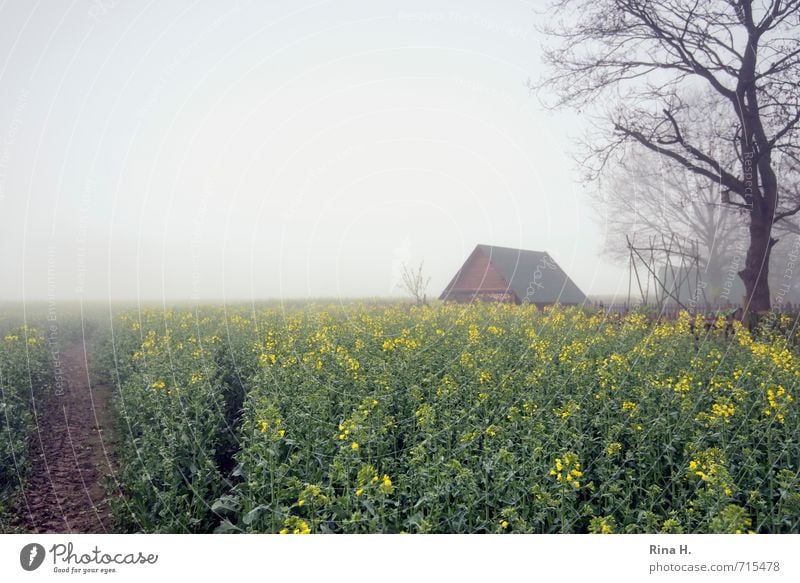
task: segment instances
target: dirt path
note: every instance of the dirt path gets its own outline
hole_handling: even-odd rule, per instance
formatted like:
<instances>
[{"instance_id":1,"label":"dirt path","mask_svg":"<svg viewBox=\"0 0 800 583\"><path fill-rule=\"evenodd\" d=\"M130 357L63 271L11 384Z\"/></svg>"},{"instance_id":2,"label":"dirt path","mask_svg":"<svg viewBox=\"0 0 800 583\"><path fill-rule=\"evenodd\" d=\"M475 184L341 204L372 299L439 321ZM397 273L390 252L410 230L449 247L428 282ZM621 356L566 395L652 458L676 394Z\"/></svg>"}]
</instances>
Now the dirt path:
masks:
<instances>
[{"instance_id":1,"label":"dirt path","mask_svg":"<svg viewBox=\"0 0 800 583\"><path fill-rule=\"evenodd\" d=\"M38 431L34 434L31 446L32 472L23 493L19 517L19 526L31 532L42 533L100 533L111 532L111 520L104 483L106 475L113 475L113 465L110 456L110 436L111 418L109 408L110 389L104 385L90 385L84 344L79 341L60 353L64 384L64 395L54 395L38 411Z\"/></svg>"}]
</instances>

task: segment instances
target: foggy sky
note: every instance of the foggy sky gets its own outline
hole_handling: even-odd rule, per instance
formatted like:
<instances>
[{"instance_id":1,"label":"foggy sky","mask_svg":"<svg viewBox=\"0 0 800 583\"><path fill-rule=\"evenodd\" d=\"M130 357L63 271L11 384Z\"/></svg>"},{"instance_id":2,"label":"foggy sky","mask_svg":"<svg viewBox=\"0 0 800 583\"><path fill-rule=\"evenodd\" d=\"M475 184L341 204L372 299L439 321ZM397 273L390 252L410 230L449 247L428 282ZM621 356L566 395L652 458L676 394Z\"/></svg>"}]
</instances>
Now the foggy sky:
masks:
<instances>
[{"instance_id":1,"label":"foggy sky","mask_svg":"<svg viewBox=\"0 0 800 583\"><path fill-rule=\"evenodd\" d=\"M575 114L545 112L525 83L541 74L541 38L535 31L542 2L306 2L206 2L18 1L3 3L0 14L0 299L213 299L396 296L400 264L424 262L431 279L429 294L436 297L477 243L547 251L587 294L608 294L628 285L624 272L598 257L603 235L592 214L568 153L584 122Z\"/></svg>"}]
</instances>

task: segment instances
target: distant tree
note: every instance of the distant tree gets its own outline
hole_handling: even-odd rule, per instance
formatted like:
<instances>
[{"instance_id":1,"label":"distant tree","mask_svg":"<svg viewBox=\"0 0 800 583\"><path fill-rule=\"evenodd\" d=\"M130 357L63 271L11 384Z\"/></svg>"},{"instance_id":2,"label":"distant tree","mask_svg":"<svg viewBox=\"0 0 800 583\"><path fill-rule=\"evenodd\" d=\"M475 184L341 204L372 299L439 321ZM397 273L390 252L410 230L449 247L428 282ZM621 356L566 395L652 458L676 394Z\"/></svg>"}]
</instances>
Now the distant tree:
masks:
<instances>
[{"instance_id":1,"label":"distant tree","mask_svg":"<svg viewBox=\"0 0 800 583\"><path fill-rule=\"evenodd\" d=\"M740 276L746 288L747 308L761 312L771 308L768 278L770 251L777 241L773 236L773 226L800 211L800 194L781 176L782 156L796 163L800 157L800 17L800 0L554 0L545 31L558 44L544 53L552 72L537 86L541 94L555 96L554 105L600 111L600 133L590 140L584 161L592 179L629 144L634 144L673 161L710 184L719 185L720 203L745 210L748 230L748 249ZM712 120L715 130L711 137L704 130L709 107L698 106L691 98L700 90L706 91L716 117ZM708 148L708 138L713 137L713 148Z\"/></svg>"},{"instance_id":2,"label":"distant tree","mask_svg":"<svg viewBox=\"0 0 800 583\"><path fill-rule=\"evenodd\" d=\"M706 284L703 293L709 301L728 301L741 298L741 292L731 296L729 290L739 288L729 280L742 263L747 243L746 210L721 203L720 185L709 182L669 158L643 148L628 146L617 164L609 164L604 170L602 178L591 192L597 219L606 232L604 254L619 263L627 262L629 255L625 236L633 238L636 243L645 244L652 238L669 240L673 234L681 241L697 241L701 264L701 276ZM787 217L774 224L774 230L780 234L780 244L773 247L770 257L769 283L774 303L796 302L798 298L797 285L786 277L793 255L797 255L797 244L800 231L793 217ZM787 183L795 185L788 190L796 192L800 176L800 168L784 155L780 174ZM713 111L703 120L708 149L713 148ZM788 283L792 286L791 293L785 290Z\"/></svg>"},{"instance_id":3,"label":"distant tree","mask_svg":"<svg viewBox=\"0 0 800 583\"><path fill-rule=\"evenodd\" d=\"M404 262L401 267L401 282L399 286L413 297L418 305L427 304L426 291L430 281L430 277L425 277L423 273L423 266L424 262L421 262L415 270Z\"/></svg>"},{"instance_id":4,"label":"distant tree","mask_svg":"<svg viewBox=\"0 0 800 583\"><path fill-rule=\"evenodd\" d=\"M736 250L741 248L747 235L742 210L720 204L719 186L702 179L671 160L645 149L633 147L629 149L619 163L607 168L598 188L592 192L596 215L606 232L604 254L621 263L629 259L626 237L643 246L652 238L669 241L674 234L686 250L689 242L696 242L703 279L710 286L705 291L709 300L716 300L721 290L720 285L729 268L734 262Z\"/></svg>"}]
</instances>

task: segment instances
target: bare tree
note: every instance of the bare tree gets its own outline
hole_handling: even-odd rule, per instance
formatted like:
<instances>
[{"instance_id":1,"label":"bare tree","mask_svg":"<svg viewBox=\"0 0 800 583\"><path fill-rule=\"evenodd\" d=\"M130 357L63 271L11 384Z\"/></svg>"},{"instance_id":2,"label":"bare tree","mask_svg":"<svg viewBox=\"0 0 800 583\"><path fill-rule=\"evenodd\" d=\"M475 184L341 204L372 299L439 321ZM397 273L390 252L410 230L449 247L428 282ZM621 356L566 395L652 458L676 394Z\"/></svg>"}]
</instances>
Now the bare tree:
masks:
<instances>
[{"instance_id":1,"label":"bare tree","mask_svg":"<svg viewBox=\"0 0 800 583\"><path fill-rule=\"evenodd\" d=\"M402 281L399 286L413 297L418 305L423 305L427 303L426 291L430 281L430 277L425 277L423 273L423 266L424 262L420 262L416 270L403 262L401 269L401 277Z\"/></svg>"},{"instance_id":2,"label":"bare tree","mask_svg":"<svg viewBox=\"0 0 800 583\"><path fill-rule=\"evenodd\" d=\"M693 239L697 241L702 256L710 263L717 257L724 257L726 250L744 235L742 211L720 203L719 187L704 180L698 181L693 173L663 157L644 149L630 148L620 164L608 168L601 187L592 194L598 217L603 220L607 233L605 252L614 259L628 258L624 235L663 236L676 235L682 239Z\"/></svg>"},{"instance_id":3,"label":"bare tree","mask_svg":"<svg viewBox=\"0 0 800 583\"><path fill-rule=\"evenodd\" d=\"M622 263L629 260L628 238L640 245L652 239L670 241L674 236L686 246L696 243L700 261L699 266L707 299L717 301L722 291L722 281L736 262L742 263L739 252L746 237L744 211L721 204L719 186L702 179L671 160L646 149L633 146L627 149L619 164L608 165L592 196L597 218L606 231L604 254Z\"/></svg>"},{"instance_id":4,"label":"bare tree","mask_svg":"<svg viewBox=\"0 0 800 583\"><path fill-rule=\"evenodd\" d=\"M800 125L800 0L555 0L545 32L555 38L557 46L546 51L545 58L552 73L536 87L555 97L554 105L591 109L598 103L606 104L600 116L601 141L591 143L584 159L591 179L614 157L618 156L624 144L633 143L667 158L710 183L720 186L720 202L746 211L749 241L743 269L739 273L747 291L747 309L762 311L770 309L768 274L770 251L777 240L773 236L773 225L800 212L800 195L777 172L782 155L797 161L800 151L797 141ZM709 103L698 107L692 98L701 89ZM708 121L714 129L711 135L702 130L708 126Z\"/></svg>"}]
</instances>

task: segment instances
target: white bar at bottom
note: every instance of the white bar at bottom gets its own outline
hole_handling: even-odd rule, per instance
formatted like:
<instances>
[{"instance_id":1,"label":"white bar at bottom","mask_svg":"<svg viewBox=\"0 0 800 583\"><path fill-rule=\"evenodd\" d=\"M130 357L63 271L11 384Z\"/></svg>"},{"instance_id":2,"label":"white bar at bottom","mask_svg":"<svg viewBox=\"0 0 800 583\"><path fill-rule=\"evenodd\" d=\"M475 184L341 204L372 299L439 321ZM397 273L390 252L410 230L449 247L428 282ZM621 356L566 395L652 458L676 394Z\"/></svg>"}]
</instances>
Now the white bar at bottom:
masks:
<instances>
[{"instance_id":1,"label":"white bar at bottom","mask_svg":"<svg viewBox=\"0 0 800 583\"><path fill-rule=\"evenodd\" d=\"M617 582L666 581L800 581L800 535L310 535L0 535L0 580L5 581L205 581L291 581L317 580L346 583L360 581L438 581L480 582L499 581L551 581L608 580ZM30 560L30 544L37 544L46 551L40 566L29 572L21 564ZM28 556L21 556L24 547Z\"/></svg>"}]
</instances>

